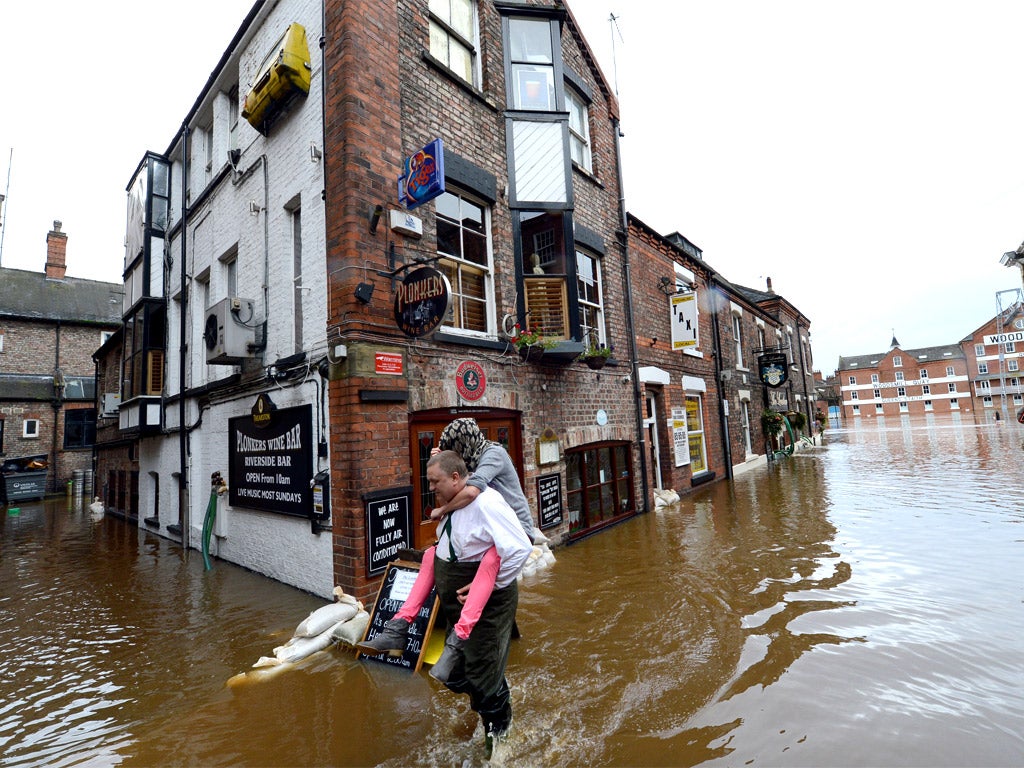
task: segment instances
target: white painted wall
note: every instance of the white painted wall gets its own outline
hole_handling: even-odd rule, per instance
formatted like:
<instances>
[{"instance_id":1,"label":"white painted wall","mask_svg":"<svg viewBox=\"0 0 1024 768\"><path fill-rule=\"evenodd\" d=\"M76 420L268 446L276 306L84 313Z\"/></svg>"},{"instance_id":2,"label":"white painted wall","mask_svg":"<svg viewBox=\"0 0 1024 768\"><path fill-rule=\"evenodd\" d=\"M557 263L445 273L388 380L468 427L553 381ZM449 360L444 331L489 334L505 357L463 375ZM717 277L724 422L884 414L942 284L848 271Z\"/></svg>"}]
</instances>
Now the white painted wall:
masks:
<instances>
[{"instance_id":1,"label":"white painted wall","mask_svg":"<svg viewBox=\"0 0 1024 768\"><path fill-rule=\"evenodd\" d=\"M285 0L258 18L196 113L196 139L192 147L190 212L186 230L186 263L190 303L186 313L188 353L184 387L191 390L240 372L240 367L206 365L202 336L206 308L229 295L227 257L237 259L235 295L255 301L256 320L267 323L266 348L254 365L266 366L295 353L292 226L295 206L300 205L302 241L302 349L314 363L325 354L327 314L323 160L311 160L310 143L322 149L321 57L318 42L321 35L321 3L313 0ZM211 552L215 556L329 599L333 585L331 533L312 534L309 520L229 506L226 495L220 498ZM185 420L189 431L190 524L187 539L192 549L200 549L212 471L228 476L228 419L249 413L258 392L269 392L279 408L313 403L313 437L318 437L319 401L313 371L302 384L281 386L257 373L255 384L232 392L214 389L204 400L202 412L196 399L188 399ZM226 93L237 77L239 101L243 100L256 69L292 21L304 25L313 69L309 94L264 137L239 116L235 139L242 154L236 170L205 198L203 189L227 164L231 102ZM171 401L165 411L166 435L144 439L140 448L140 517L151 516L158 475L160 534L178 520L179 404ZM179 370L182 236L179 228L169 245L167 395L181 391ZM172 174L173 222L181 221L181 159L179 146ZM315 471L327 467L327 458L315 458ZM256 216L250 212L250 200L262 208ZM206 169L206 158L212 154L212 168Z\"/></svg>"}]
</instances>

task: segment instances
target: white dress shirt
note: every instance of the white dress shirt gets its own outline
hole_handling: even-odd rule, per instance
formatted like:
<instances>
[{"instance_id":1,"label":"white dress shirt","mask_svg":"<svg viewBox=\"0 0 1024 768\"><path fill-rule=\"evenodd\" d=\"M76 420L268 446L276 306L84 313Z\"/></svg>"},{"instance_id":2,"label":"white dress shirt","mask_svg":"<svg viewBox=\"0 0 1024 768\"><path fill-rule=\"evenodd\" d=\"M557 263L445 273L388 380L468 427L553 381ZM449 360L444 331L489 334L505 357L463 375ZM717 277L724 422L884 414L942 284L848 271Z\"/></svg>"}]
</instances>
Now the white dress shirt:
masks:
<instances>
[{"instance_id":1,"label":"white dress shirt","mask_svg":"<svg viewBox=\"0 0 1024 768\"><path fill-rule=\"evenodd\" d=\"M479 562L492 545L496 548L501 561L494 588L504 588L512 583L526 562L532 550L532 544L528 539L514 511L497 491L488 487L483 490L472 503L446 516L440 523L437 530L438 542L436 550L437 556L447 560L453 555L459 562ZM449 519L451 535L447 532Z\"/></svg>"}]
</instances>

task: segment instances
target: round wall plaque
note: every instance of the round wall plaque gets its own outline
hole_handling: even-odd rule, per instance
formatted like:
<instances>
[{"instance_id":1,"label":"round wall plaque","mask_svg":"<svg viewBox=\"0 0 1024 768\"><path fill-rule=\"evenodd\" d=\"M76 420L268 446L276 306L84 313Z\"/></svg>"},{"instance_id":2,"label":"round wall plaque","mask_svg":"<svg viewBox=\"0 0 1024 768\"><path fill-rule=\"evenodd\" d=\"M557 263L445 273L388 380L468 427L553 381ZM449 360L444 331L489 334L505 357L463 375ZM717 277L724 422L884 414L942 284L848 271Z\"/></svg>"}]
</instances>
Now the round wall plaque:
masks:
<instances>
[{"instance_id":1,"label":"round wall plaque","mask_svg":"<svg viewBox=\"0 0 1024 768\"><path fill-rule=\"evenodd\" d=\"M481 398L486 389L486 377L483 368L477 363L473 361L464 361L459 366L456 373L456 384L459 395L466 400L475 401Z\"/></svg>"}]
</instances>

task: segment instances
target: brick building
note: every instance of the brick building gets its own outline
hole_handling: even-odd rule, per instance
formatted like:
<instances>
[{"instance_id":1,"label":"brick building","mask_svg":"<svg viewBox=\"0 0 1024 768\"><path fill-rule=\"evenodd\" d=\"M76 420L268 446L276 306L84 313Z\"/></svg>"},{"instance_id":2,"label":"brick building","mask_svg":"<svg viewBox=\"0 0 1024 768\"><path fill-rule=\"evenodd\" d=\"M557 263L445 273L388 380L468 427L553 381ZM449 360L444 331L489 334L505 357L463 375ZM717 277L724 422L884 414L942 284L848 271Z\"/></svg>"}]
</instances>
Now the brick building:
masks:
<instances>
[{"instance_id":1,"label":"brick building","mask_svg":"<svg viewBox=\"0 0 1024 768\"><path fill-rule=\"evenodd\" d=\"M374 552L368 527L375 498L395 497L410 505L417 547L433 539L424 465L442 427L456 415L470 415L507 448L519 468L538 526L556 542L584 536L647 507L644 476L636 471L640 414L623 274L624 246L618 172L618 106L570 12L559 3L461 2L471 13L450 16L425 3L402 0L393 4L328 4L326 135L329 314L332 497L336 529L335 572L339 582L365 594L374 588ZM423 259L434 260L451 285L452 308L433 334L409 337L396 326L394 303L401 271ZM445 193L410 211L397 200L395 179L407 161L438 138L443 144ZM518 327L538 331L553 344L537 362L521 360L511 338ZM576 360L586 343L614 347L610 362L597 372ZM380 206L383 227L368 227L368 213ZM373 285L373 301L360 301L359 283ZM395 357L394 369L375 364L382 354ZM539 506L541 488L553 502L545 513ZM481 384L467 388L467 375Z\"/></svg>"},{"instance_id":2,"label":"brick building","mask_svg":"<svg viewBox=\"0 0 1024 768\"><path fill-rule=\"evenodd\" d=\"M254 5L166 151L145 153L129 184L122 332L96 355L101 394L113 394L121 371L118 419L102 418L98 463L109 504L162 535L327 598L336 584L363 599L373 594L386 564L403 546L424 547L435 538L424 466L443 426L458 416L474 416L490 438L504 445L520 472L537 528L556 544L577 540L650 508L655 486L687 489L763 461L769 452L758 421L766 390L750 367L762 332L781 340L785 320L720 277L682 235L662 237L625 213L619 173L619 107L569 9L563 3L459 0L445 5L408 0L385 3L290 1ZM674 308L691 304L699 338L672 350ZM211 474L222 472L231 491L215 502L216 521L204 532ZM612 352L596 361L580 359L587 350ZM543 343L526 349L523 334L537 334ZM736 328L743 343L719 345Z\"/></svg>"},{"instance_id":3,"label":"brick building","mask_svg":"<svg viewBox=\"0 0 1024 768\"><path fill-rule=\"evenodd\" d=\"M1024 382L1021 371L1024 348L1024 309L1016 301L961 340L960 345L966 362L976 421L993 421L1014 418L1024 405Z\"/></svg>"},{"instance_id":4,"label":"brick building","mask_svg":"<svg viewBox=\"0 0 1024 768\"><path fill-rule=\"evenodd\" d=\"M784 385L769 389L766 404L774 410L786 413L801 413L809 426L814 423L817 399L810 336L810 322L793 303L773 290L771 277L766 280L766 291L735 285L736 291L758 307L764 318L755 321L757 341L753 353L755 357L767 354L777 354L785 357L786 379Z\"/></svg>"},{"instance_id":5,"label":"brick building","mask_svg":"<svg viewBox=\"0 0 1024 768\"><path fill-rule=\"evenodd\" d=\"M837 370L843 419L906 416L964 414L972 414L974 410L968 373L968 361L961 346L955 344L917 349L903 350L894 336L889 349L884 353L840 357Z\"/></svg>"},{"instance_id":6,"label":"brick building","mask_svg":"<svg viewBox=\"0 0 1024 768\"><path fill-rule=\"evenodd\" d=\"M681 491L728 475L719 405L719 378L715 350L715 292L710 286L715 273L703 260L700 249L681 235L662 236L632 214L628 217L630 259L642 267L633 283L632 310L636 320L638 374L643 390L645 441L650 486Z\"/></svg>"},{"instance_id":7,"label":"brick building","mask_svg":"<svg viewBox=\"0 0 1024 768\"><path fill-rule=\"evenodd\" d=\"M61 222L55 220L53 229L47 234L45 272L0 268L0 459L5 463L28 456L44 456L48 466L47 491L61 490L74 473L92 470L92 449L95 433L95 398L93 353L119 327L122 290L120 285L66 276L68 235L61 231Z\"/></svg>"},{"instance_id":8,"label":"brick building","mask_svg":"<svg viewBox=\"0 0 1024 768\"><path fill-rule=\"evenodd\" d=\"M119 327L92 356L95 364L96 419L94 495L100 497L107 513L120 517L137 524L140 510L139 487L138 434L130 430L123 432L120 427L119 410L122 382L122 367L123 331ZM150 511L150 518L159 518L157 505L156 512ZM159 505L159 497L152 497L151 503Z\"/></svg>"},{"instance_id":9,"label":"brick building","mask_svg":"<svg viewBox=\"0 0 1024 768\"><path fill-rule=\"evenodd\" d=\"M632 301L636 322L640 381L644 387L648 453L651 457L652 485L681 491L721 477L730 477L766 462L773 452L772 435L765 435L761 417L768 408L785 413L799 410L812 424L816 403L809 336L810 321L770 286L763 292L733 284L706 262L700 248L678 232L662 237L633 215L628 216L630 257L643 267L643 283L633 283ZM762 370L777 355L783 361L777 380L764 377Z\"/></svg>"}]
</instances>

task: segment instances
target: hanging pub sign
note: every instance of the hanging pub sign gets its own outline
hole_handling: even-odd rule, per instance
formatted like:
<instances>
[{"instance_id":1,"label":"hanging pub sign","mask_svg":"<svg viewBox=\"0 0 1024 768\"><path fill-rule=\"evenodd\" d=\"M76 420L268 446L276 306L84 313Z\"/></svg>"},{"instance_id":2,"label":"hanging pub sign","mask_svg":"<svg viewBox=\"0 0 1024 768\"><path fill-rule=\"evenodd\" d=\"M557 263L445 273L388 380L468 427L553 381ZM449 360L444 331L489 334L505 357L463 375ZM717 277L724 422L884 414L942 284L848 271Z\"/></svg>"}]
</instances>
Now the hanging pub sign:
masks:
<instances>
[{"instance_id":1,"label":"hanging pub sign","mask_svg":"<svg viewBox=\"0 0 1024 768\"><path fill-rule=\"evenodd\" d=\"M422 267L409 273L403 282L397 286L394 304L394 316L398 326L406 335L416 338L431 333L441 324L448 312L451 301L451 287L447 278L443 273L432 267Z\"/></svg>"},{"instance_id":2,"label":"hanging pub sign","mask_svg":"<svg viewBox=\"0 0 1024 768\"><path fill-rule=\"evenodd\" d=\"M444 150L441 138L437 138L409 157L405 158L403 172L398 181L398 200L410 210L431 200L445 192L444 159Z\"/></svg>"},{"instance_id":3,"label":"hanging pub sign","mask_svg":"<svg viewBox=\"0 0 1024 768\"><path fill-rule=\"evenodd\" d=\"M229 457L229 501L232 507L256 509L296 516L308 517L312 509L313 493L310 484L313 463L312 440L312 404L278 410L267 395L260 394L250 414L228 419Z\"/></svg>"},{"instance_id":4,"label":"hanging pub sign","mask_svg":"<svg viewBox=\"0 0 1024 768\"><path fill-rule=\"evenodd\" d=\"M788 362L785 353L772 353L758 356L759 379L765 384L771 387L777 387L785 383L788 379Z\"/></svg>"},{"instance_id":5,"label":"hanging pub sign","mask_svg":"<svg viewBox=\"0 0 1024 768\"><path fill-rule=\"evenodd\" d=\"M771 389L766 390L768 407L773 410L780 412L785 412L789 410L788 398L785 390L776 390Z\"/></svg>"},{"instance_id":6,"label":"hanging pub sign","mask_svg":"<svg viewBox=\"0 0 1024 768\"><path fill-rule=\"evenodd\" d=\"M697 296L695 292L676 294L670 297L670 302L672 313L671 334L672 351L689 348L696 348L698 344L697 301Z\"/></svg>"}]
</instances>

